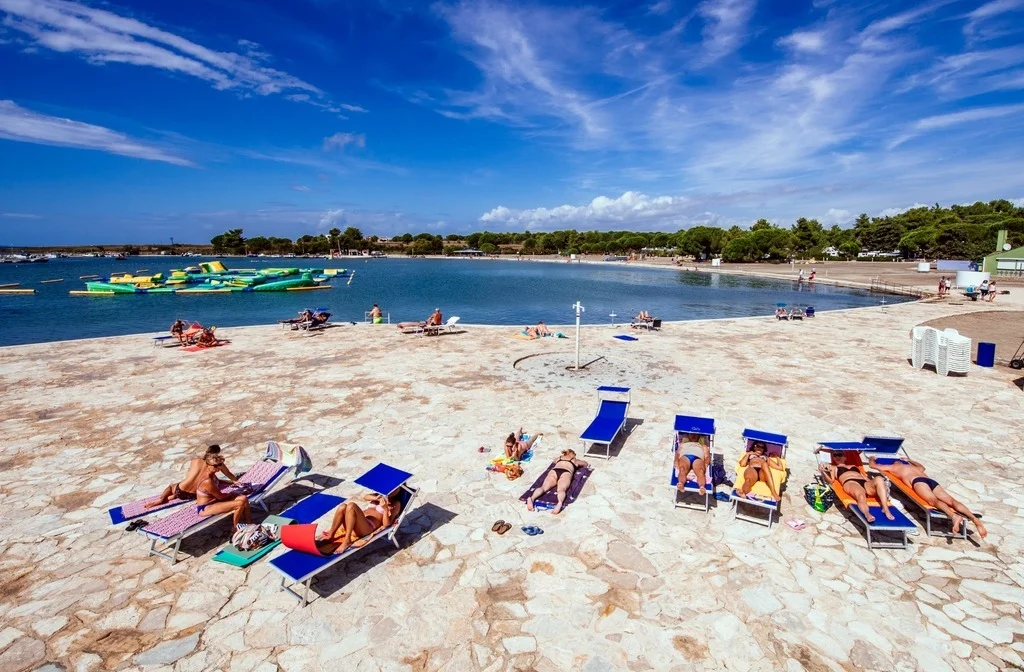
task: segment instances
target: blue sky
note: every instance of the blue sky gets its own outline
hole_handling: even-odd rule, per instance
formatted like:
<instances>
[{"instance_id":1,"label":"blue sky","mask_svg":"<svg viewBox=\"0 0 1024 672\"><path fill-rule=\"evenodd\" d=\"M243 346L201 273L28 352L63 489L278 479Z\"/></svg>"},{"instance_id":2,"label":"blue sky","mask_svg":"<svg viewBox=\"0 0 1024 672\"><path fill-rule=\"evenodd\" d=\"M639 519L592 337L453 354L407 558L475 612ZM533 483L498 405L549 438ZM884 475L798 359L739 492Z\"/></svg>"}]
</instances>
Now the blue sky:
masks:
<instances>
[{"instance_id":1,"label":"blue sky","mask_svg":"<svg viewBox=\"0 0 1024 672\"><path fill-rule=\"evenodd\" d=\"M228 228L243 227L248 235L295 236L351 226L380 235L426 231L593 229L677 230L701 223L746 226L761 216L786 225L801 215L847 226L859 212L877 215L925 204L1024 197L1024 0L903 2L807 0L607 1L589 6L574 2L359 0L80 2L66 0L0 0L0 244L203 241Z\"/></svg>"}]
</instances>

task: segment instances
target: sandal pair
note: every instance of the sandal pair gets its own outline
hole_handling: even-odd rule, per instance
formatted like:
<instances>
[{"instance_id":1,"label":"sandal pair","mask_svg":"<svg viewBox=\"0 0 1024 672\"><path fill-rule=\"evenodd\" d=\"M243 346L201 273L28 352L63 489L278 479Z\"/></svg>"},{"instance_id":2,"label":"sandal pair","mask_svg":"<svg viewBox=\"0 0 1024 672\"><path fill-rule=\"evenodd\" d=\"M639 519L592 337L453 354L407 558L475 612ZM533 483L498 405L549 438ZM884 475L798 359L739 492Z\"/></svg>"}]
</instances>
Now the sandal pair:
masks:
<instances>
[{"instance_id":1,"label":"sandal pair","mask_svg":"<svg viewBox=\"0 0 1024 672\"><path fill-rule=\"evenodd\" d=\"M495 532L500 535L504 535L505 533L511 529L512 525L502 520L497 520L494 524L491 529L494 533Z\"/></svg>"},{"instance_id":2,"label":"sandal pair","mask_svg":"<svg viewBox=\"0 0 1024 672\"><path fill-rule=\"evenodd\" d=\"M535 536L541 534L544 532L541 528L534 526L526 526L521 528L523 532L530 536Z\"/></svg>"}]
</instances>

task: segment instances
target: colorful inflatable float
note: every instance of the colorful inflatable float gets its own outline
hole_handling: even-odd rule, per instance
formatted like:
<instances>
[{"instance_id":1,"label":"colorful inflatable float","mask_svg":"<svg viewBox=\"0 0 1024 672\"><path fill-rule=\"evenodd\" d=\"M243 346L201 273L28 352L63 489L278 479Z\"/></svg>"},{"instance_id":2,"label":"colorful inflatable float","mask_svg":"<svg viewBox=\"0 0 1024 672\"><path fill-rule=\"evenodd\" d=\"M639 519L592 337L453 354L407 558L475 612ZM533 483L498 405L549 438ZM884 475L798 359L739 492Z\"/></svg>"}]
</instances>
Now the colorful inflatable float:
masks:
<instances>
[{"instance_id":1,"label":"colorful inflatable float","mask_svg":"<svg viewBox=\"0 0 1024 672\"><path fill-rule=\"evenodd\" d=\"M211 261L183 269L172 270L168 276L161 273L149 275L115 274L107 278L97 278L86 282L86 291L72 291L71 295L167 294L222 294L240 292L300 291L329 288L330 279L347 275L346 269L295 268L229 269L220 261Z\"/></svg>"}]
</instances>

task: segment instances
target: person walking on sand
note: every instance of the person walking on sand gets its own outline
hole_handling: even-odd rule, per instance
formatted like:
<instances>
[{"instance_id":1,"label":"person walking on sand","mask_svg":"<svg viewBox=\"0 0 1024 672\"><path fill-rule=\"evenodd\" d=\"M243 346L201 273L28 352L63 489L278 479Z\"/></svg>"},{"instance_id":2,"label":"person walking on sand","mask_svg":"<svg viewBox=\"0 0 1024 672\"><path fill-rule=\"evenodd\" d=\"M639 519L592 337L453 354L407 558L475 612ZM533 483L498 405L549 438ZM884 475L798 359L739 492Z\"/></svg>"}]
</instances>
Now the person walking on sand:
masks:
<instances>
[{"instance_id":1,"label":"person walking on sand","mask_svg":"<svg viewBox=\"0 0 1024 672\"><path fill-rule=\"evenodd\" d=\"M535 500L554 488L556 491L557 503L551 513L557 515L562 511L568 491L577 470L588 466L587 462L577 459L575 451L568 449L563 451L546 476L540 487L536 488L527 499L526 503L528 511L534 511Z\"/></svg>"},{"instance_id":2,"label":"person walking on sand","mask_svg":"<svg viewBox=\"0 0 1024 672\"><path fill-rule=\"evenodd\" d=\"M946 285L946 276L941 276L938 286L938 295L941 299L945 295Z\"/></svg>"},{"instance_id":3,"label":"person walking on sand","mask_svg":"<svg viewBox=\"0 0 1024 672\"><path fill-rule=\"evenodd\" d=\"M909 483L914 490L928 505L938 509L950 518L952 525L952 532L958 535L966 517L974 524L979 534L984 539L987 535L987 530L974 513L965 505L951 496L938 482L928 476L925 467L921 464L908 458L896 460L891 464L879 464L873 455L869 460L869 466L884 473L890 473L904 482Z\"/></svg>"},{"instance_id":4,"label":"person walking on sand","mask_svg":"<svg viewBox=\"0 0 1024 672\"><path fill-rule=\"evenodd\" d=\"M162 506L172 499L178 499L191 501L196 499L196 488L204 469L207 456L219 456L221 449L219 445L214 444L209 446L202 457L195 457L190 460L188 470L184 479L167 486L158 499L152 501L145 504L146 509ZM223 474L232 482L237 482L237 478L227 467L222 458L217 471Z\"/></svg>"},{"instance_id":5,"label":"person walking on sand","mask_svg":"<svg viewBox=\"0 0 1024 672\"><path fill-rule=\"evenodd\" d=\"M997 293L995 288L996 284L996 280L992 280L989 284L989 291L987 301L991 303L993 302Z\"/></svg>"}]
</instances>

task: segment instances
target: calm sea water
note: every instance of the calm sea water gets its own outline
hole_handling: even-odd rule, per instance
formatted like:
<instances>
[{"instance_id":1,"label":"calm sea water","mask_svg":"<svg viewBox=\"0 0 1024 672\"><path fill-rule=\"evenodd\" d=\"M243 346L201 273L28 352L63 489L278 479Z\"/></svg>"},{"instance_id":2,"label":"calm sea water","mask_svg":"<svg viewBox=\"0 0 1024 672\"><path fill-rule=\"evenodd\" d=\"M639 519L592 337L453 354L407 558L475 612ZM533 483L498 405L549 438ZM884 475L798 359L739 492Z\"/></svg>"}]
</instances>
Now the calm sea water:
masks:
<instances>
[{"instance_id":1,"label":"calm sea water","mask_svg":"<svg viewBox=\"0 0 1024 672\"><path fill-rule=\"evenodd\" d=\"M541 319L551 325L572 323L575 318L571 307L578 299L585 307L584 323L624 322L643 309L668 321L773 314L777 303L814 307L818 311L878 305L882 296L859 290L738 276L638 268L620 264L596 265L484 260L362 259L335 261L308 259L225 259L227 266L237 268L296 266L303 267L344 267L356 271L351 285L344 278L336 280L331 290L309 292L243 293L223 295L138 295L95 297L70 296L68 291L86 289L80 275L108 275L112 272L164 272L200 262L199 258L135 257L123 262L110 259L59 259L37 264L0 264L0 284L15 282L38 291L34 295L0 295L0 346L125 334L164 331L178 318L219 326L266 324L292 317L305 307L328 307L336 320L359 321L375 302L395 321L423 320L438 306L446 317L457 314L465 324L529 325ZM39 281L60 278L65 281L43 285ZM900 302L903 297L887 296L887 303Z\"/></svg>"}]
</instances>

